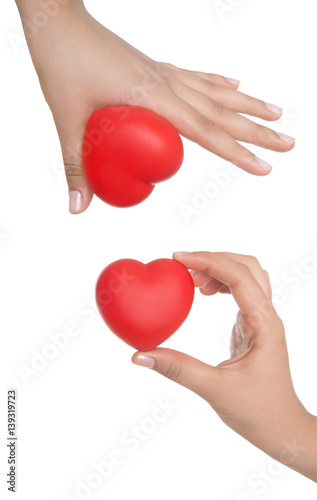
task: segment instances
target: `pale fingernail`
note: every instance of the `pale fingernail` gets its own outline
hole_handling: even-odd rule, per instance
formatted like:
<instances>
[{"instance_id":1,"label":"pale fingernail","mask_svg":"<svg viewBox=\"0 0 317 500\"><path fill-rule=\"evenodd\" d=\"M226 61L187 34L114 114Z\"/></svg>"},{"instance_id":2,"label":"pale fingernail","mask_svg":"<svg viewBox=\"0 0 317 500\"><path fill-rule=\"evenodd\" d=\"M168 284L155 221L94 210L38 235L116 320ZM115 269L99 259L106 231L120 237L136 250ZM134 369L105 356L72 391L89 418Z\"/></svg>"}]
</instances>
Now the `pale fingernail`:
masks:
<instances>
[{"instance_id":1,"label":"pale fingernail","mask_svg":"<svg viewBox=\"0 0 317 500\"><path fill-rule=\"evenodd\" d=\"M185 255L190 253L192 252L184 251L176 251L178 252L174 252L173 255L179 255L177 256Z\"/></svg>"},{"instance_id":2,"label":"pale fingernail","mask_svg":"<svg viewBox=\"0 0 317 500\"><path fill-rule=\"evenodd\" d=\"M81 211L82 207L83 200L82 199L82 195L80 191L76 190L71 190L69 193L69 212L73 214L75 214Z\"/></svg>"},{"instance_id":3,"label":"pale fingernail","mask_svg":"<svg viewBox=\"0 0 317 500\"><path fill-rule=\"evenodd\" d=\"M277 133L278 135L281 139L289 144L293 144L295 142L295 138L292 137L282 133Z\"/></svg>"},{"instance_id":4,"label":"pale fingernail","mask_svg":"<svg viewBox=\"0 0 317 500\"><path fill-rule=\"evenodd\" d=\"M197 270L191 270L190 273L193 278L195 274L196 274Z\"/></svg>"},{"instance_id":5,"label":"pale fingernail","mask_svg":"<svg viewBox=\"0 0 317 500\"><path fill-rule=\"evenodd\" d=\"M279 107L275 105L269 103L265 103L265 105L269 111L276 115L281 115L283 111L282 108Z\"/></svg>"},{"instance_id":6,"label":"pale fingernail","mask_svg":"<svg viewBox=\"0 0 317 500\"><path fill-rule=\"evenodd\" d=\"M139 354L134 358L132 362L137 365L150 368L153 368L155 363L154 359L148 356L141 354Z\"/></svg>"},{"instance_id":7,"label":"pale fingernail","mask_svg":"<svg viewBox=\"0 0 317 500\"><path fill-rule=\"evenodd\" d=\"M238 80L226 77L224 78L231 84L236 85L240 85L240 81Z\"/></svg>"},{"instance_id":8,"label":"pale fingernail","mask_svg":"<svg viewBox=\"0 0 317 500\"><path fill-rule=\"evenodd\" d=\"M272 170L272 166L270 165L262 159L256 156L254 157L259 166L263 168L263 169L267 171L271 171Z\"/></svg>"},{"instance_id":9,"label":"pale fingernail","mask_svg":"<svg viewBox=\"0 0 317 500\"><path fill-rule=\"evenodd\" d=\"M204 289L208 286L212 279L211 277L205 284L198 288L203 289Z\"/></svg>"}]
</instances>

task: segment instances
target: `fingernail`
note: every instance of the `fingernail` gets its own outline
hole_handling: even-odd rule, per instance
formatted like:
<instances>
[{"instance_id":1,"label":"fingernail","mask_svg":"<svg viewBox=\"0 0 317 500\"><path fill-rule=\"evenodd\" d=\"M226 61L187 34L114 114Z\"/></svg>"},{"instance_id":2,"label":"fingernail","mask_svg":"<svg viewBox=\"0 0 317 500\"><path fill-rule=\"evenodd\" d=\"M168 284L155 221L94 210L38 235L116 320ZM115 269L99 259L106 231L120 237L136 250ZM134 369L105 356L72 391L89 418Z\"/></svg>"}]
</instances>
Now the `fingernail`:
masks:
<instances>
[{"instance_id":1,"label":"fingernail","mask_svg":"<svg viewBox=\"0 0 317 500\"><path fill-rule=\"evenodd\" d=\"M174 252L173 255L180 255L178 256L185 255L190 253L192 252L184 251L177 251L179 252Z\"/></svg>"},{"instance_id":2,"label":"fingernail","mask_svg":"<svg viewBox=\"0 0 317 500\"><path fill-rule=\"evenodd\" d=\"M278 135L281 139L289 144L293 144L295 142L295 138L292 137L282 133L277 133Z\"/></svg>"},{"instance_id":3,"label":"fingernail","mask_svg":"<svg viewBox=\"0 0 317 500\"><path fill-rule=\"evenodd\" d=\"M137 365L150 368L153 368L155 363L154 359L148 356L141 354L139 354L134 358L132 362Z\"/></svg>"},{"instance_id":4,"label":"fingernail","mask_svg":"<svg viewBox=\"0 0 317 500\"><path fill-rule=\"evenodd\" d=\"M82 208L82 195L80 191L76 190L71 190L69 193L69 212L73 214L75 214L79 212Z\"/></svg>"},{"instance_id":5,"label":"fingernail","mask_svg":"<svg viewBox=\"0 0 317 500\"><path fill-rule=\"evenodd\" d=\"M193 278L195 274L196 274L197 270L191 270L190 273Z\"/></svg>"},{"instance_id":6,"label":"fingernail","mask_svg":"<svg viewBox=\"0 0 317 500\"><path fill-rule=\"evenodd\" d=\"M236 85L240 85L240 81L238 80L226 77L224 78L231 84Z\"/></svg>"},{"instance_id":7,"label":"fingernail","mask_svg":"<svg viewBox=\"0 0 317 500\"><path fill-rule=\"evenodd\" d=\"M283 111L282 108L279 107L269 103L265 103L265 105L269 111L276 115L281 115Z\"/></svg>"},{"instance_id":8,"label":"fingernail","mask_svg":"<svg viewBox=\"0 0 317 500\"><path fill-rule=\"evenodd\" d=\"M208 286L212 279L211 277L205 284L198 288L203 289L204 289Z\"/></svg>"},{"instance_id":9,"label":"fingernail","mask_svg":"<svg viewBox=\"0 0 317 500\"><path fill-rule=\"evenodd\" d=\"M264 170L269 171L273 170L272 169L272 166L270 165L266 162L260 158L256 156L254 157L259 166L261 166Z\"/></svg>"}]
</instances>

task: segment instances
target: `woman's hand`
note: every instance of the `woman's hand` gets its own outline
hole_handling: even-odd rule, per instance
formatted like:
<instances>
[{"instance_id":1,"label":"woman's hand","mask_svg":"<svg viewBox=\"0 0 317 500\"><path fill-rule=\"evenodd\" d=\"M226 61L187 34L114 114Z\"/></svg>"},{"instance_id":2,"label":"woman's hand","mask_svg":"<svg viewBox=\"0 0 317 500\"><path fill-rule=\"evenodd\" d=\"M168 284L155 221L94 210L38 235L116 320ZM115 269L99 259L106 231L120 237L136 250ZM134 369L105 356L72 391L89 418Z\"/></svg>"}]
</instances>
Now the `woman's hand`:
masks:
<instances>
[{"instance_id":1,"label":"woman's hand","mask_svg":"<svg viewBox=\"0 0 317 500\"><path fill-rule=\"evenodd\" d=\"M209 403L225 423L242 436L274 458L312 479L317 482L317 418L312 415L303 407L294 390L290 372L287 348L283 325L272 304L271 288L268 275L254 257L225 253L194 252L186 254L176 253L173 257L192 270L195 284L205 296L213 295L218 292L232 294L239 308L231 339L231 356L216 367L211 366L180 352L161 348L145 353L134 353L132 360L135 364L149 367L195 392Z\"/></svg>"},{"instance_id":2,"label":"woman's hand","mask_svg":"<svg viewBox=\"0 0 317 500\"><path fill-rule=\"evenodd\" d=\"M88 207L93 195L85 179L82 162L82 145L85 128L91 113L101 107L124 104L140 106L153 110L171 122L183 136L254 175L267 175L272 168L236 141L242 141L280 152L290 151L294 144L294 139L257 124L238 113L254 116L270 121L278 119L283 111L279 108L236 91L239 81L212 74L181 69L167 63L154 61L97 22L86 10L81 0L56 0L57 12L48 17L48 21L34 31L29 29L41 9L39 0L16 0L21 16L32 59L46 100L52 112L60 139L70 195L70 212L81 213Z\"/></svg>"}]
</instances>

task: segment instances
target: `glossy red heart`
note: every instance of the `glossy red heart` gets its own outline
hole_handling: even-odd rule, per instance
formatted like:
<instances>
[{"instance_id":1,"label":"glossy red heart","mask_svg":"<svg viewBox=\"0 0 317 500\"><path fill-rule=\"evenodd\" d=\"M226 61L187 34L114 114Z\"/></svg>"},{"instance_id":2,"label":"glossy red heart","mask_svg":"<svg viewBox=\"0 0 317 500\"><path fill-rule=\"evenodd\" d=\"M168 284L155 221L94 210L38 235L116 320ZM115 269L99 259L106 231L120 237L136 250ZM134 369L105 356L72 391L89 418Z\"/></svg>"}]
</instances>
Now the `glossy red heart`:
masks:
<instances>
[{"instance_id":1,"label":"glossy red heart","mask_svg":"<svg viewBox=\"0 0 317 500\"><path fill-rule=\"evenodd\" d=\"M82 152L85 175L90 186L95 194L108 204L120 207L126 207L135 205L146 199L152 192L156 183L163 181L173 176L181 166L184 154L182 141L176 129L166 120L152 111L141 107L129 106L110 106L93 112L87 124L83 144Z\"/></svg>"},{"instance_id":2,"label":"glossy red heart","mask_svg":"<svg viewBox=\"0 0 317 500\"><path fill-rule=\"evenodd\" d=\"M188 315L191 308L194 296L194 286L192 277L187 268L177 261L170 259L158 259L147 264L131 259L121 259L110 264L103 270L98 279L96 287L96 300L99 312L107 325L121 340L138 350L147 351L156 347L172 335L181 325Z\"/></svg>"}]
</instances>

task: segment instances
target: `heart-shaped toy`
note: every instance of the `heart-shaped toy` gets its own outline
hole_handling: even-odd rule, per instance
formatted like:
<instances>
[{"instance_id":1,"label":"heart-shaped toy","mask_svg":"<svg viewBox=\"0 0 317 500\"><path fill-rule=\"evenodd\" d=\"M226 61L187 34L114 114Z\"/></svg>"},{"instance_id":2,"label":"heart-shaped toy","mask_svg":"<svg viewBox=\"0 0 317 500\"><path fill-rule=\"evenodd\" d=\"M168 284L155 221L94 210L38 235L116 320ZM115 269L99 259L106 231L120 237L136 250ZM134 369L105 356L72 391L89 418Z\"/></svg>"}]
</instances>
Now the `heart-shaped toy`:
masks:
<instances>
[{"instance_id":1,"label":"heart-shaped toy","mask_svg":"<svg viewBox=\"0 0 317 500\"><path fill-rule=\"evenodd\" d=\"M188 315L192 305L194 296L194 283L191 275L185 266L177 261L170 259L158 259L147 264L131 259L121 259L110 264L102 272L97 280L96 291L96 300L98 309L103 319L112 332L116 334L119 338L137 350L148 351L158 346L173 334L181 325Z\"/></svg>"},{"instance_id":2,"label":"heart-shaped toy","mask_svg":"<svg viewBox=\"0 0 317 500\"><path fill-rule=\"evenodd\" d=\"M152 192L156 183L166 180L174 175L180 167L184 156L183 143L176 129L167 120L150 110L140 107L123 105L121 106L111 106L94 111L88 121L84 137L82 152L84 170L88 183L95 194L108 204L119 207L126 207L135 205L146 199Z\"/></svg>"}]
</instances>

